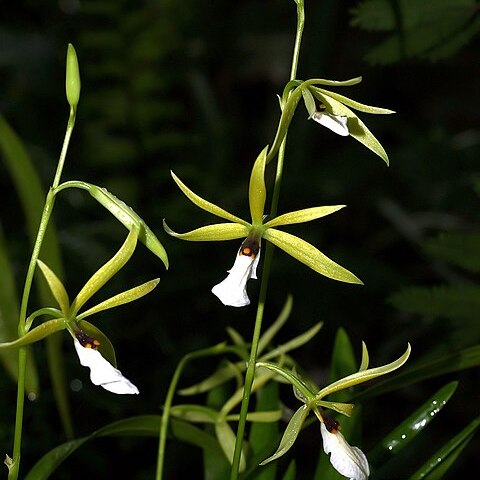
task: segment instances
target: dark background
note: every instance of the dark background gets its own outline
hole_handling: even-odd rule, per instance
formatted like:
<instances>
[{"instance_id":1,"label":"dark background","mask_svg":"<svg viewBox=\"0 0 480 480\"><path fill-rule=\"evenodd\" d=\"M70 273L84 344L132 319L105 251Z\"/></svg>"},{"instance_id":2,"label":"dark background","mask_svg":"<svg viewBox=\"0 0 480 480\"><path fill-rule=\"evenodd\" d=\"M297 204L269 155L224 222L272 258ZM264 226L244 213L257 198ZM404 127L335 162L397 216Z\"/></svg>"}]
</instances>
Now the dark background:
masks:
<instances>
[{"instance_id":1,"label":"dark background","mask_svg":"<svg viewBox=\"0 0 480 480\"><path fill-rule=\"evenodd\" d=\"M68 383L81 378L83 389L69 392L77 435L85 435L111 421L137 414L159 414L173 370L184 353L225 340L225 326L233 326L250 339L256 307L234 310L223 307L209 291L231 266L238 243L187 243L166 236L161 226L164 217L175 231L183 232L216 220L191 204L172 183L170 168L197 193L248 220L248 180L252 163L261 149L273 139L279 115L277 98L289 76L295 26L295 3L284 0L252 1L74 1L25 1L2 2L0 24L0 110L25 142L45 187L52 181L68 115L64 91L64 68L67 42L75 44L80 63L82 91L77 120L63 179L78 179L104 186L133 207L153 229L167 249L171 264L169 272L140 244L130 264L108 284L100 299L160 275L162 281L154 293L138 302L95 317L94 322L108 334L116 347L119 366L141 389L140 397L118 398L92 386L65 336L64 349ZM297 77L317 77L341 80L362 75L363 84L336 90L363 103L394 109L396 116L360 116L388 150L391 167L351 138L343 139L311 122L300 105L289 135L280 213L316 205L346 204L348 208L328 218L289 230L314 244L365 282L364 287L339 284L311 272L279 250L275 255L265 321L268 326L277 315L288 293L294 297L294 312L279 339L284 341L322 320L326 323L318 337L296 353L303 367L321 378L326 372L337 327L346 327L359 358L361 340L367 341L374 367L398 357L409 340L413 346L412 359L478 344L479 331L435 317L404 313L387 301L393 293L408 285L440 285L453 281L422 248L422 241L443 231L475 231L478 227L478 196L474 189L479 177L478 37L435 63L419 54L387 65L369 64L364 57L387 36L382 32L367 32L351 25L353 1L306 1L307 21ZM85 281L121 245L126 231L83 191L61 194L54 217L60 236L68 290L73 297ZM424 382L364 405L364 447L366 451L397 423L449 379L461 379L460 387L446 412L431 426L431 437L423 441L428 456L478 414L478 369ZM126 478L152 478L158 441L139 439L106 439L85 446L63 465L53 478L108 478L118 468ZM23 469L64 440L48 378L44 348L42 344L34 346L42 383L41 397L26 406ZM18 200L5 167L0 165L1 217L21 289L29 251ZM0 435L2 455L11 449L16 386L2 374L0 381ZM171 478L184 478L201 458L195 448L169 446L167 460ZM304 457L307 472L321 447L317 429L312 426L295 451ZM192 384L215 367L214 361L191 367L183 385ZM479 450L472 443L457 467L460 473ZM250 298L257 299L259 282L249 282ZM285 400L292 409L297 404L289 394Z\"/></svg>"}]
</instances>

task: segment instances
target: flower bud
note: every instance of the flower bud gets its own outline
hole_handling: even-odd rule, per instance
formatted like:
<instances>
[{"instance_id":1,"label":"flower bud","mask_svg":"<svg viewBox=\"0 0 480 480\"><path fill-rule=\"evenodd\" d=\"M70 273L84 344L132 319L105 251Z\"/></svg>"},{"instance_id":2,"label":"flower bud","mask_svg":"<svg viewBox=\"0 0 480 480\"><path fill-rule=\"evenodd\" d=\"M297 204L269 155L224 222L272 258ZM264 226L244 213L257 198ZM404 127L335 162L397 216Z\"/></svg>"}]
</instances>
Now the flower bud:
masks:
<instances>
[{"instance_id":1,"label":"flower bud","mask_svg":"<svg viewBox=\"0 0 480 480\"><path fill-rule=\"evenodd\" d=\"M78 62L76 52L72 44L68 44L66 66L66 94L69 105L75 110L79 100L80 95L81 85Z\"/></svg>"}]
</instances>

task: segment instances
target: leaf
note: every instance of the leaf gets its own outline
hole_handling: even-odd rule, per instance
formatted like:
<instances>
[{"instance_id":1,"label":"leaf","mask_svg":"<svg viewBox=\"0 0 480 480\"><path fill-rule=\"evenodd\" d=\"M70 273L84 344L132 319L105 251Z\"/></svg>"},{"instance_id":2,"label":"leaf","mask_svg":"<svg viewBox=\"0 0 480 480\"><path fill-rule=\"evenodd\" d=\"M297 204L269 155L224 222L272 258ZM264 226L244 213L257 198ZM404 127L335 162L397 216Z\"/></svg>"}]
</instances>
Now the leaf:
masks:
<instances>
[{"instance_id":1,"label":"leaf","mask_svg":"<svg viewBox=\"0 0 480 480\"><path fill-rule=\"evenodd\" d=\"M457 388L459 382L450 382L437 391L425 402L412 413L393 430L385 436L382 440L368 455L369 460L374 464L379 465L383 465L391 456L395 455L407 445L428 426L430 422L434 419L447 403Z\"/></svg>"},{"instance_id":2,"label":"leaf","mask_svg":"<svg viewBox=\"0 0 480 480\"><path fill-rule=\"evenodd\" d=\"M61 463L86 442L98 437L111 436L158 436L160 420L160 416L148 415L124 419L105 426L98 430L87 436L64 443L51 450L47 453L34 465L25 478L25 480L46 480L59 467Z\"/></svg>"},{"instance_id":3,"label":"leaf","mask_svg":"<svg viewBox=\"0 0 480 480\"><path fill-rule=\"evenodd\" d=\"M329 370L328 383L331 383L355 372L356 370L356 361L351 343L347 333L344 328L338 328L335 338L333 352ZM339 397L334 397L341 401L343 400Z\"/></svg>"},{"instance_id":4,"label":"leaf","mask_svg":"<svg viewBox=\"0 0 480 480\"><path fill-rule=\"evenodd\" d=\"M309 243L295 236L285 232L271 228L264 232L264 238L283 250L290 255L314 270L314 271L332 279L349 283L363 283L355 275L333 261Z\"/></svg>"},{"instance_id":5,"label":"leaf","mask_svg":"<svg viewBox=\"0 0 480 480\"><path fill-rule=\"evenodd\" d=\"M436 317L449 318L477 318L477 313L480 308L480 286L476 285L443 285L432 287L408 287L395 293L389 298L389 302L401 310L422 315L428 315Z\"/></svg>"},{"instance_id":6,"label":"leaf","mask_svg":"<svg viewBox=\"0 0 480 480\"><path fill-rule=\"evenodd\" d=\"M444 478L444 474L457 458L473 437L480 425L480 417L478 417L434 454L416 473L411 476L411 480L440 480Z\"/></svg>"}]
</instances>

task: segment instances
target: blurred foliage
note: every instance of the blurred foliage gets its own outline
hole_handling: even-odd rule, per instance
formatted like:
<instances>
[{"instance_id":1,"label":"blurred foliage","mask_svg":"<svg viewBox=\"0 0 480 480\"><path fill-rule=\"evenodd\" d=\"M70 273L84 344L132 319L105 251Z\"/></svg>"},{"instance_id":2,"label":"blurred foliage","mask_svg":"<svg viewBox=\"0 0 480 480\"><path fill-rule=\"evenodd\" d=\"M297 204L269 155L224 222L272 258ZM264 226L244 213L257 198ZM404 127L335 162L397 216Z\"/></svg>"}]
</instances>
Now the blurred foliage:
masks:
<instances>
[{"instance_id":1,"label":"blurred foliage","mask_svg":"<svg viewBox=\"0 0 480 480\"><path fill-rule=\"evenodd\" d=\"M111 285L112 293L160 274L162 281L155 294L119 312L105 312L98 324L112 335L124 374L135 381L142 393L138 398L113 398L88 383L87 375L66 346L64 359L77 435L88 435L109 422L135 414L158 414L175 365L186 352L225 340L225 326L232 326L249 339L254 308L227 311L209 291L230 266L237 244L189 244L166 237L161 230L162 218L174 219L179 230L208 222L177 190L168 174L171 168L195 190L208 192L208 198L241 216L248 213L247 191L249 168L262 147L273 140L279 112L277 98L288 76L295 20L288 0L203 2L167 0L66 0L37 2L24 0L2 4L0 27L0 110L26 144L44 185L51 182L68 114L64 93L64 58L68 41L75 44L81 65L83 91L64 179L79 178L104 186L137 210L165 244L172 262L168 273L140 246L133 260ZM320 204L345 204L349 207L336 216L296 232L364 280L366 287L341 285L315 275L278 250L275 254L267 312L278 312L288 292L295 300L288 333L279 336L283 342L323 320L326 324L317 339L304 347L298 360L319 384L325 380L336 329L343 324L357 349L363 338L379 361L392 357L410 340L415 360L473 345L479 328L463 317L452 320L434 312L398 311L384 300L394 292L412 285L453 287L458 274L474 287L476 271L464 272L465 266L439 252L455 250L449 243L432 247L431 236L441 231L458 239L478 231L478 199L471 186L479 183L480 126L475 84L479 75L478 2L460 1L455 16L445 0L422 16L424 2L391 2L418 13L416 27L427 31L424 20L431 17L434 44L421 43L422 51L390 56L382 67L365 64L363 58L381 45L387 35L399 35L396 22L378 25L391 28L375 33L348 26L367 2L358 2L352 17L352 2L334 0L306 1L307 22L298 76L344 79L363 74L364 82L355 89L355 99L395 109L398 115L368 122L390 154L390 169L351 139L341 139L297 116L290 132L279 213ZM478 368L429 380L363 403L363 445L367 451L398 424L398 411L412 412L446 381L459 380L459 388L449 404L452 420L432 424L422 443L432 454L478 414ZM120 243L124 231L85 194L71 191L57 201L55 217L63 253L67 288L74 293ZM57 479L112 476L113 468L137 480L152 478L157 444L154 439L111 438L83 446L54 474ZM49 383L44 345L34 346L41 388L38 400L27 405L24 465L33 465L42 453L64 442ZM4 166L0 163L0 215L18 289L22 285L29 248L20 205ZM6 375L0 375L0 451L9 452L13 423L15 386ZM308 428L295 446L297 477L311 474L320 446L318 428ZM182 445L170 450L167 477L184 479L192 465L201 464L201 452ZM466 476L480 452L478 443L470 443L452 469L454 477ZM185 375L185 387L212 372L214 362L195 364ZM454 33L468 22L450 45L445 39L450 21ZM457 249L480 261L464 239ZM253 299L258 293L258 281L248 286ZM288 463L279 466L279 472L287 472Z\"/></svg>"}]
</instances>

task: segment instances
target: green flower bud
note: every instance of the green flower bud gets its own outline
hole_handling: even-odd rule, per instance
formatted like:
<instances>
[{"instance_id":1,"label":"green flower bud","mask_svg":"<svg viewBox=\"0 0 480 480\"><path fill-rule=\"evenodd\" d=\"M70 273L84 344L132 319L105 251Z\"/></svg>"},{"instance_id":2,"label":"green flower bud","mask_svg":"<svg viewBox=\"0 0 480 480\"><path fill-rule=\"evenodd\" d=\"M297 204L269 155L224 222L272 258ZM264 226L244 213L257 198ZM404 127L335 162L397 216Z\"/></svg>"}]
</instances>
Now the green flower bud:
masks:
<instances>
[{"instance_id":1,"label":"green flower bud","mask_svg":"<svg viewBox=\"0 0 480 480\"><path fill-rule=\"evenodd\" d=\"M78 61L77 57L76 52L72 44L68 44L66 66L66 94L69 105L75 110L79 100L81 87L81 83L79 71Z\"/></svg>"}]
</instances>

